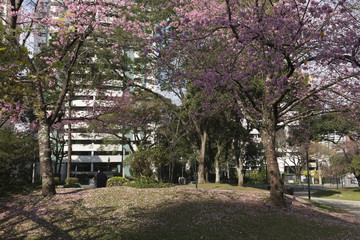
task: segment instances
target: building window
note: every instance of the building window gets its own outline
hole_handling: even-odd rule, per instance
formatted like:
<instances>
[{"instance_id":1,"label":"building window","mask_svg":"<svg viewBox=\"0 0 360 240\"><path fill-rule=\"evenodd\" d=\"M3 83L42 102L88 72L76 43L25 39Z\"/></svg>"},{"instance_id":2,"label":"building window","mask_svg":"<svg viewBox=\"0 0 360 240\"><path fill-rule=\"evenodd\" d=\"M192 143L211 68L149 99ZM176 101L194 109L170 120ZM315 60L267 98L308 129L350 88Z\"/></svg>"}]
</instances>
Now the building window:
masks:
<instances>
[{"instance_id":1,"label":"building window","mask_svg":"<svg viewBox=\"0 0 360 240\"><path fill-rule=\"evenodd\" d=\"M113 162L109 163L94 163L94 171L97 171L99 169L103 170L101 171L110 172L121 172L121 162ZM120 171L119 170L120 168Z\"/></svg>"},{"instance_id":2,"label":"building window","mask_svg":"<svg viewBox=\"0 0 360 240\"><path fill-rule=\"evenodd\" d=\"M119 155L122 153L119 151L95 151L94 154L95 156L106 155Z\"/></svg>"},{"instance_id":3,"label":"building window","mask_svg":"<svg viewBox=\"0 0 360 240\"><path fill-rule=\"evenodd\" d=\"M87 156L91 156L91 151L73 151L72 154L73 155Z\"/></svg>"},{"instance_id":4,"label":"building window","mask_svg":"<svg viewBox=\"0 0 360 240\"><path fill-rule=\"evenodd\" d=\"M72 140L72 144L79 144L88 145L93 143L93 140Z\"/></svg>"},{"instance_id":5,"label":"building window","mask_svg":"<svg viewBox=\"0 0 360 240\"><path fill-rule=\"evenodd\" d=\"M91 171L91 163L72 163L71 166L71 171L83 172L87 172Z\"/></svg>"}]
</instances>

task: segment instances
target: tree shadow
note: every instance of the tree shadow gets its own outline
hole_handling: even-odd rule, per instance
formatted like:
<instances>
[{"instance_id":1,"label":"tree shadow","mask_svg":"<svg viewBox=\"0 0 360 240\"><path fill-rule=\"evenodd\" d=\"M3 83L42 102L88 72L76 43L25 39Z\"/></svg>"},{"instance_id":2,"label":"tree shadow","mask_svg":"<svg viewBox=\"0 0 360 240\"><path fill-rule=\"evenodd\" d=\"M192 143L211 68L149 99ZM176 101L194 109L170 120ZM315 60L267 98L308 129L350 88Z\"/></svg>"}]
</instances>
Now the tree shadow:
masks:
<instances>
[{"instance_id":1,"label":"tree shadow","mask_svg":"<svg viewBox=\"0 0 360 240\"><path fill-rule=\"evenodd\" d=\"M280 208L264 203L260 204L256 201L252 202L232 201L225 202L220 200L205 200L203 201L170 203L150 209L135 208L126 216L130 218L135 218L138 225L132 228L122 232L121 237L125 239L311 239L315 236L321 236L325 239L334 239L333 236L342 236L344 229L350 224L343 220L337 219L328 214L308 209L308 212L300 212L304 209L298 209L291 206L288 208ZM330 227L322 222L333 221L337 223ZM318 219L322 219L321 223Z\"/></svg>"},{"instance_id":2,"label":"tree shadow","mask_svg":"<svg viewBox=\"0 0 360 240\"><path fill-rule=\"evenodd\" d=\"M38 204L43 198L37 196L26 198L26 202L10 207L0 201L0 210L8 212L6 219L0 219L0 227L1 238L8 239L24 239L28 234L34 239L149 239L298 239L312 239L314 235L321 236L325 239L332 239L345 231L353 234L355 229L349 229L349 222L338 219L330 215L299 206L294 198L288 198L289 204L288 208L275 207L269 203L254 195L254 200L246 194L239 196L227 191L216 190L216 195L198 195L203 191L191 191L177 192L177 198L165 196L155 205L135 205L137 199L133 199L125 209L115 206L103 204L98 207L94 207L80 198L73 200L73 196L63 194L69 202L65 204L59 200L59 208L49 207L43 214ZM19 231L18 227L22 225L22 221L30 221L34 224ZM25 204L33 204L34 208L25 208ZM46 235L36 234L41 229ZM327 221L334 224L327 225ZM355 233L360 234L359 230Z\"/></svg>"},{"instance_id":3,"label":"tree shadow","mask_svg":"<svg viewBox=\"0 0 360 240\"><path fill-rule=\"evenodd\" d=\"M333 196L337 194L341 194L341 192L336 190L323 190L312 194L312 196L317 197L328 197Z\"/></svg>"},{"instance_id":4,"label":"tree shadow","mask_svg":"<svg viewBox=\"0 0 360 240\"><path fill-rule=\"evenodd\" d=\"M53 209L40 209L37 207L26 209L26 206L36 206L41 201L45 199L41 196L33 196L29 202L21 202L15 197L9 197L6 201L18 201L16 205L8 206L0 201L0 213L4 213L5 217L0 220L0 239L23 239L29 236L33 239L79 239L74 233L81 231L86 231L90 228L99 228L102 227L96 224L92 225L88 223L99 221L97 216L91 214L80 219L77 219L77 212L82 211L86 212L90 209L75 206L82 206L82 200L73 203L74 208L59 210ZM104 237L104 233L97 233L96 229L91 232L91 236L86 237L86 239L100 239ZM107 207L103 207L95 212L97 212L106 215L113 212L115 209ZM67 195L84 191L86 189L78 189L73 191L63 193L59 193L56 195ZM100 218L100 223L102 222Z\"/></svg>"},{"instance_id":5,"label":"tree shadow","mask_svg":"<svg viewBox=\"0 0 360 240\"><path fill-rule=\"evenodd\" d=\"M79 188L77 189L73 189L75 190L70 189L73 190L68 192L62 192L56 194L58 195L67 195L77 193L84 191L86 191L90 189Z\"/></svg>"}]
</instances>

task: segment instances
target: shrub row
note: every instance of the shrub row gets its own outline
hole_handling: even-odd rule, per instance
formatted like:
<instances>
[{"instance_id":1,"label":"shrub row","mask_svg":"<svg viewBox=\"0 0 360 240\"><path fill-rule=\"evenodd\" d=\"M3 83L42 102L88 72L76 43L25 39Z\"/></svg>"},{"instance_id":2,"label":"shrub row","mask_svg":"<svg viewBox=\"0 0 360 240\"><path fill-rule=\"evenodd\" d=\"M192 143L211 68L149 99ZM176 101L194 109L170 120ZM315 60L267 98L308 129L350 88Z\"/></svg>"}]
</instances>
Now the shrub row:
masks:
<instances>
[{"instance_id":1,"label":"shrub row","mask_svg":"<svg viewBox=\"0 0 360 240\"><path fill-rule=\"evenodd\" d=\"M82 186L78 183L79 179L74 177L68 177L70 178L66 178L65 183L66 184L62 187L67 188L79 188Z\"/></svg>"},{"instance_id":2,"label":"shrub row","mask_svg":"<svg viewBox=\"0 0 360 240\"><path fill-rule=\"evenodd\" d=\"M107 180L107 187L122 186L128 183L129 182L126 178L122 177L114 176L116 177L112 177Z\"/></svg>"},{"instance_id":3,"label":"shrub row","mask_svg":"<svg viewBox=\"0 0 360 240\"><path fill-rule=\"evenodd\" d=\"M134 182L132 182L127 184L127 186L138 188L162 188L171 187L175 186L175 184L169 183L165 183L159 182L153 179L152 179L141 178Z\"/></svg>"}]
</instances>

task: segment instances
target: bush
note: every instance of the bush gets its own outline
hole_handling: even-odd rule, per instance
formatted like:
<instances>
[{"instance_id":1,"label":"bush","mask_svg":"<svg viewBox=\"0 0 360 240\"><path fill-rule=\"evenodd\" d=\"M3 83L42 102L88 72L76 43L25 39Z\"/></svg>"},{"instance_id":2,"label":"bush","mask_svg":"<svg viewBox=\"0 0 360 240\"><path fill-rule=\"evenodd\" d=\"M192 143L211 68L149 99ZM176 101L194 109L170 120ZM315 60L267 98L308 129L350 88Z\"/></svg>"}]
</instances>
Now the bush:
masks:
<instances>
[{"instance_id":1,"label":"bush","mask_svg":"<svg viewBox=\"0 0 360 240\"><path fill-rule=\"evenodd\" d=\"M163 183L156 181L153 179L146 178L142 178L137 181L132 183L128 183L127 186L138 188L162 188L171 187L175 186L175 184L169 183Z\"/></svg>"},{"instance_id":2,"label":"bush","mask_svg":"<svg viewBox=\"0 0 360 240\"><path fill-rule=\"evenodd\" d=\"M266 178L266 174L265 170L261 171L260 173L256 170L253 171L253 172L249 174L245 174L244 177L244 182L248 184L266 184L267 182Z\"/></svg>"},{"instance_id":3,"label":"bush","mask_svg":"<svg viewBox=\"0 0 360 240\"><path fill-rule=\"evenodd\" d=\"M125 178L121 177L112 177L108 179L107 182L107 187L120 186L121 186L127 183L129 181Z\"/></svg>"},{"instance_id":4,"label":"bush","mask_svg":"<svg viewBox=\"0 0 360 240\"><path fill-rule=\"evenodd\" d=\"M74 177L70 177L65 180L66 185L68 185L74 183L78 183L79 179Z\"/></svg>"},{"instance_id":5,"label":"bush","mask_svg":"<svg viewBox=\"0 0 360 240\"><path fill-rule=\"evenodd\" d=\"M59 185L64 185L65 183L65 181L60 181L60 178L58 177L54 177L54 181L56 186Z\"/></svg>"},{"instance_id":6,"label":"bush","mask_svg":"<svg viewBox=\"0 0 360 240\"><path fill-rule=\"evenodd\" d=\"M132 176L126 178L131 182L138 181L138 178L134 177L130 177Z\"/></svg>"},{"instance_id":7,"label":"bush","mask_svg":"<svg viewBox=\"0 0 360 240\"><path fill-rule=\"evenodd\" d=\"M65 188L81 188L81 185L78 183L68 183L70 184L66 184L62 187Z\"/></svg>"}]
</instances>

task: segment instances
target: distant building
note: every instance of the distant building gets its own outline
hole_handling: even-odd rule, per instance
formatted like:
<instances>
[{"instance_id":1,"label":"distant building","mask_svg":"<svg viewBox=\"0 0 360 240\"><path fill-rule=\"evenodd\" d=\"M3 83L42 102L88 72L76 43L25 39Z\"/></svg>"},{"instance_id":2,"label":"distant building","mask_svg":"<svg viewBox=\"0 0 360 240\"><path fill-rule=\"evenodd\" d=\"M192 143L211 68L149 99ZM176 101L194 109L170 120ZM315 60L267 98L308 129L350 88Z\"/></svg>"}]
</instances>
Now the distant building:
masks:
<instances>
[{"instance_id":1,"label":"distant building","mask_svg":"<svg viewBox=\"0 0 360 240\"><path fill-rule=\"evenodd\" d=\"M115 174L123 176L130 176L129 167L124 165L124 159L130 154L130 150L129 146L120 144L116 145L105 145L103 140L111 134L100 133L88 130L86 123L72 123L74 124L64 126L65 133L54 131L53 136L60 137L65 144L60 145L54 141L54 147L63 148L60 152L62 160L61 165L57 165L55 169L61 168L61 179L64 180L67 174L67 167L69 147L68 145L69 135L69 127L71 127L71 170L70 175L78 177L81 183L86 185L100 167L110 178ZM101 101L98 97L95 90L85 91L77 90L71 98L71 111L73 116L80 114L85 117L87 112L96 101ZM33 43L33 50L36 54L41 51L41 47L46 46L51 38L51 29L39 28L38 32L32 36L34 40ZM114 80L102 89L104 94L121 95L123 90L122 81L118 81ZM56 18L55 14L59 14L56 9L56 1L50 0L41 5L43 14L54 14L54 18ZM138 57L131 49L126 53L131 60ZM141 78L141 76L137 76L130 70L127 74L126 78ZM65 115L64 119L69 116L69 101L65 105ZM56 156L53 155L53 161L55 162ZM145 80L142 84L146 85Z\"/></svg>"}]
</instances>

